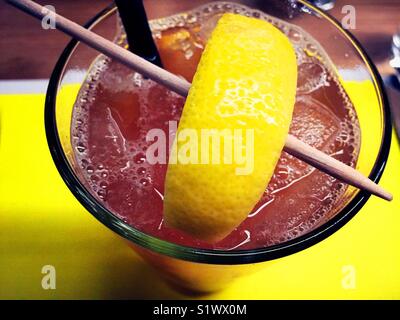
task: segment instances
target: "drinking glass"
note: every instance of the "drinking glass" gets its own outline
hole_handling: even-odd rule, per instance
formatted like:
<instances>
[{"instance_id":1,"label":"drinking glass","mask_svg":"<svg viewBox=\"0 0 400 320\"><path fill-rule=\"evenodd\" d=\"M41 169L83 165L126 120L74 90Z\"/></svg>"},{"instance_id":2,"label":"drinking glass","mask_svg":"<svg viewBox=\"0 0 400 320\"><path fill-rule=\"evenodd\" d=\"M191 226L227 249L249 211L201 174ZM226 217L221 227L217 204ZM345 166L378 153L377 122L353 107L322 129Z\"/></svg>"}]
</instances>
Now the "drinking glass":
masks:
<instances>
[{"instance_id":1,"label":"drinking glass","mask_svg":"<svg viewBox=\"0 0 400 320\"><path fill-rule=\"evenodd\" d=\"M174 286L199 292L206 292L221 289L238 276L267 266L272 260L289 255L314 245L334 233L345 224L363 207L370 195L366 192L349 187L340 203L329 214L330 219L304 235L276 245L248 250L213 250L188 247L169 242L144 233L127 224L108 209L86 188L73 155L70 133L73 106L80 87L84 82L88 71L99 53L76 40L72 40L62 53L53 71L47 93L45 109L45 121L48 143L55 164L61 176L71 191L86 209L102 223L125 239L129 245ZM370 81L371 87L370 95L377 103L365 104L353 102L359 119L361 132L361 143L357 169L374 181L378 183L384 169L390 146L391 126L387 99L377 70L356 39L340 26L338 22L324 12L303 1L262 0L230 1L245 5L286 21L301 28L315 38L327 52L341 78L347 81ZM86 24L89 29L111 40L121 31L115 6L110 6L98 14ZM154 19L193 9L210 1L165 1L145 1L149 19ZM221 7L227 3L214 1L211 5Z\"/></svg>"}]
</instances>

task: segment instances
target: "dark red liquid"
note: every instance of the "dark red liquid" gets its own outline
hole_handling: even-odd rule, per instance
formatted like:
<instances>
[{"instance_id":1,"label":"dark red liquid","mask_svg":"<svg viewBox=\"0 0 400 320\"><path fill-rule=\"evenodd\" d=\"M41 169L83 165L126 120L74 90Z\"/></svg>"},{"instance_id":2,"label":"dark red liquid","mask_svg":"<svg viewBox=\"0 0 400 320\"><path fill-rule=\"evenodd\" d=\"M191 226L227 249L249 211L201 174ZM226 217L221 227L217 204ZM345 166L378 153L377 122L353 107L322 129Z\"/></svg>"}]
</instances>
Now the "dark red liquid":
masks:
<instances>
[{"instance_id":1,"label":"dark red liquid","mask_svg":"<svg viewBox=\"0 0 400 320\"><path fill-rule=\"evenodd\" d=\"M266 246L282 242L306 233L331 217L341 205L346 186L283 152L270 183L262 198L248 218L228 237L213 245L199 241L179 231L168 228L162 224L163 203L162 198L166 165L151 165L146 162L145 154L147 143L144 137L151 128L159 128L168 133L168 121L179 120L184 102L183 98L152 82L141 77L118 63L103 59L97 63L99 69L88 78L88 87L81 90L80 99L75 106L72 128L72 141L75 148L76 161L89 189L111 210L129 224L140 230L159 238L180 244L196 247L226 249L246 249ZM341 87L322 63L309 56L299 67L298 95L291 130L293 135L346 163L354 166L358 153L359 139L358 122L353 109ZM165 68L191 81L201 54L205 39L201 37L201 27L191 28L172 28L164 31L157 41Z\"/></svg>"}]
</instances>

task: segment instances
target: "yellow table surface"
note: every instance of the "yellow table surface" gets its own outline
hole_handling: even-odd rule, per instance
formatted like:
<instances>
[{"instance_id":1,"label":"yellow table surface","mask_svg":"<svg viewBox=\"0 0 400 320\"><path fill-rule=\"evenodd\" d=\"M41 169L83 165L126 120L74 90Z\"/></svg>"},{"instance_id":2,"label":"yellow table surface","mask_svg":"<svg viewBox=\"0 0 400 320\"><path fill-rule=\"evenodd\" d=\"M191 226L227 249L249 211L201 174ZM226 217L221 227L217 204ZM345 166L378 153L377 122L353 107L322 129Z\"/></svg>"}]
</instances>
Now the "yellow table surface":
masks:
<instances>
[{"instance_id":1,"label":"yellow table surface","mask_svg":"<svg viewBox=\"0 0 400 320\"><path fill-rule=\"evenodd\" d=\"M43 117L44 95L1 95L0 101L0 298L68 299L139 298L187 298L168 287L119 237L102 225L81 206L64 184L53 163L46 142ZM397 138L393 137L389 161L381 182L382 186L393 192L394 200L390 203L373 196L361 211L345 226L329 238L302 252L277 260L262 271L240 279L224 291L202 297L216 299L326 299L400 298L400 187L400 151ZM46 264L56 267L56 290L44 290L41 285L43 275L41 271Z\"/></svg>"}]
</instances>

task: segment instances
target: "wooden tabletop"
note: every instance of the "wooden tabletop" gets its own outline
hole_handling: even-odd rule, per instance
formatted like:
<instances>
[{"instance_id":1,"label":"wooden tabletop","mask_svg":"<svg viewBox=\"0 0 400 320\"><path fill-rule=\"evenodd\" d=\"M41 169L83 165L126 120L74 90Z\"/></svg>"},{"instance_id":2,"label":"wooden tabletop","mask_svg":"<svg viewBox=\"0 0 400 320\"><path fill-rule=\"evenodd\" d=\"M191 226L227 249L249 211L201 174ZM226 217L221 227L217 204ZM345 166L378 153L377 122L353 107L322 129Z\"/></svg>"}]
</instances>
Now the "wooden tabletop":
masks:
<instances>
[{"instance_id":1,"label":"wooden tabletop","mask_svg":"<svg viewBox=\"0 0 400 320\"><path fill-rule=\"evenodd\" d=\"M41 79L49 77L59 55L70 39L56 30L43 30L36 20L18 11L2 1L0 5L0 80L11 79ZM390 55L391 38L400 26L400 0L337 0L334 9L329 12L340 21L345 14L341 12L344 5L353 5L356 10L356 29L351 31L361 42L382 73L386 74L391 72L388 62ZM46 1L38 0L37 2L43 4L50 4L54 6L57 12L77 22L82 24L112 2L108 0L56 0ZM163 7L163 2L159 0L145 0L146 7L155 6ZM186 0L192 5L197 2L205 2L198 0Z\"/></svg>"}]
</instances>

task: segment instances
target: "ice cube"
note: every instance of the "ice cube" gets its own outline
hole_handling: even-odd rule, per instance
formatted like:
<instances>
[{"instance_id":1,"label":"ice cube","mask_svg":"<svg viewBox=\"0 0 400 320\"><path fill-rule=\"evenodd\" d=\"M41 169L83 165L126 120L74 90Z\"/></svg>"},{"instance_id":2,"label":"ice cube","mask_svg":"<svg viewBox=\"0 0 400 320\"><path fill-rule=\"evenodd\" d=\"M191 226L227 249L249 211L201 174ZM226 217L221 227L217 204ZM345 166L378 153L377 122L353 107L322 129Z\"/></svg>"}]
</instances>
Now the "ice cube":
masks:
<instances>
[{"instance_id":1,"label":"ice cube","mask_svg":"<svg viewBox=\"0 0 400 320\"><path fill-rule=\"evenodd\" d=\"M298 85L297 92L301 94L308 94L319 89L324 86L328 86L329 84L327 80L328 74L325 68L321 64L314 61L308 61L301 63L298 67Z\"/></svg>"}]
</instances>

